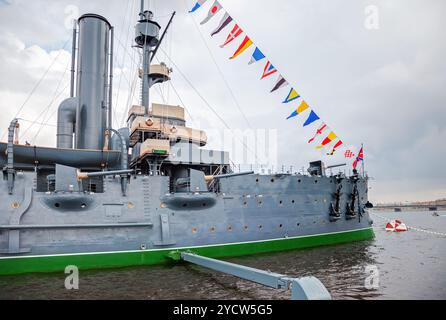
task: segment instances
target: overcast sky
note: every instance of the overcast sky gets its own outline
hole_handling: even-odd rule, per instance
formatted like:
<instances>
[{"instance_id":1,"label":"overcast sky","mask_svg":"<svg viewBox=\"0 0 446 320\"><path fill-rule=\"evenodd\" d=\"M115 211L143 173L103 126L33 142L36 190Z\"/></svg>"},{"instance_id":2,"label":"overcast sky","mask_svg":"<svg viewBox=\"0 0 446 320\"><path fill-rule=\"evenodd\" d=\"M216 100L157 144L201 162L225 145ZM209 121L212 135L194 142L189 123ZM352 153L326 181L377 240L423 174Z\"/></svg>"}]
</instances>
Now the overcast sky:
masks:
<instances>
[{"instance_id":1,"label":"overcast sky","mask_svg":"<svg viewBox=\"0 0 446 320\"><path fill-rule=\"evenodd\" d=\"M220 0L223 6L309 104L343 140L348 147L365 144L366 169L372 178L370 196L373 202L446 198L446 169L444 163L446 155L446 43L444 39L446 2L442 0L304 0L256 1ZM140 0L32 0L0 0L0 134L5 142L5 131L10 121L27 101L18 116L22 118L21 139L40 145L55 146L57 105L68 96L71 43L70 19L79 9L79 14L90 12L105 15L116 29L114 98L115 102L115 127L122 126L128 106L138 102L138 84L134 82L139 53L131 46ZM186 105L190 125L208 130L225 128L224 124L215 116L182 76L184 75L232 129L269 129L277 132L277 164L299 168L322 156L306 143L317 127L302 128L302 119L285 121L294 106L281 104L289 89L285 88L273 94L268 93L278 76L259 81L265 63L247 66L254 46L232 62L228 60L243 39L242 37L224 49L219 48L232 25L212 39L209 34L219 22L223 12L203 26L197 26L206 15L212 0L193 15L186 13L194 5L195 0L151 0L150 6L161 25L165 26L172 10L178 13L158 57L172 66L166 53L180 70L174 70L172 83L176 90L164 85L152 90L152 101ZM379 29L365 28L374 9L379 13ZM332 158L323 157L326 163L335 164L343 161L342 154ZM28 96L50 65L48 73L28 101ZM211 140L210 149L219 144Z\"/></svg>"}]
</instances>

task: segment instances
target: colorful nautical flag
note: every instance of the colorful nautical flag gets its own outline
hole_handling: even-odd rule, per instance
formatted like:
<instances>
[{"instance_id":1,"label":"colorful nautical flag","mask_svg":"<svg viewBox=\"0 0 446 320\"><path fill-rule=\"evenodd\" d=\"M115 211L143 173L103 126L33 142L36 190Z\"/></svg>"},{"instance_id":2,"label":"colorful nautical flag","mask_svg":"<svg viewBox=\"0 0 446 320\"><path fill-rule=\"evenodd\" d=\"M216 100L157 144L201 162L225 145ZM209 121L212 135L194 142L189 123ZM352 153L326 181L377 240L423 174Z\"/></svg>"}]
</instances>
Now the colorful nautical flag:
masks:
<instances>
[{"instance_id":1,"label":"colorful nautical flag","mask_svg":"<svg viewBox=\"0 0 446 320\"><path fill-rule=\"evenodd\" d=\"M219 24L217 28L211 33L211 36L213 36L217 34L221 31L233 21L232 17L226 12Z\"/></svg>"},{"instance_id":2,"label":"colorful nautical flag","mask_svg":"<svg viewBox=\"0 0 446 320\"><path fill-rule=\"evenodd\" d=\"M234 59L244 52L244 51L250 47L253 43L249 38L247 35L239 47L230 59Z\"/></svg>"},{"instance_id":3,"label":"colorful nautical flag","mask_svg":"<svg viewBox=\"0 0 446 320\"><path fill-rule=\"evenodd\" d=\"M356 160L353 163L353 168L356 169L358 163L362 161L364 161L363 148L363 146L360 150L360 151L357 157L356 156Z\"/></svg>"},{"instance_id":4,"label":"colorful nautical flag","mask_svg":"<svg viewBox=\"0 0 446 320\"><path fill-rule=\"evenodd\" d=\"M279 89L288 85L289 83L284 79L282 75L280 75L275 85L271 91L271 93L274 92Z\"/></svg>"},{"instance_id":5,"label":"colorful nautical flag","mask_svg":"<svg viewBox=\"0 0 446 320\"><path fill-rule=\"evenodd\" d=\"M222 48L224 47L235 39L243 33L243 30L236 24L232 30L229 34L225 42L225 43L220 46Z\"/></svg>"},{"instance_id":6,"label":"colorful nautical flag","mask_svg":"<svg viewBox=\"0 0 446 320\"><path fill-rule=\"evenodd\" d=\"M320 118L313 110L312 110L308 118L304 124L303 126L305 127L321 119Z\"/></svg>"},{"instance_id":7,"label":"colorful nautical flag","mask_svg":"<svg viewBox=\"0 0 446 320\"><path fill-rule=\"evenodd\" d=\"M311 138L308 142L310 145L317 137L317 136L321 135L328 127L326 124L323 124L317 131L313 138Z\"/></svg>"},{"instance_id":8,"label":"colorful nautical flag","mask_svg":"<svg viewBox=\"0 0 446 320\"><path fill-rule=\"evenodd\" d=\"M222 7L218 1L219 0L216 0L209 10L207 17L200 23L202 25L206 23L219 12L222 8Z\"/></svg>"},{"instance_id":9,"label":"colorful nautical flag","mask_svg":"<svg viewBox=\"0 0 446 320\"><path fill-rule=\"evenodd\" d=\"M249 65L250 65L261 60L265 58L265 56L261 51L259 48L256 48L253 54L249 63Z\"/></svg>"},{"instance_id":10,"label":"colorful nautical flag","mask_svg":"<svg viewBox=\"0 0 446 320\"><path fill-rule=\"evenodd\" d=\"M198 0L196 4L194 6L189 12L190 13L192 13L199 9L207 0Z\"/></svg>"},{"instance_id":11,"label":"colorful nautical flag","mask_svg":"<svg viewBox=\"0 0 446 320\"><path fill-rule=\"evenodd\" d=\"M356 155L350 150L347 150L344 154L345 158L350 159L348 158L352 158Z\"/></svg>"},{"instance_id":12,"label":"colorful nautical flag","mask_svg":"<svg viewBox=\"0 0 446 320\"><path fill-rule=\"evenodd\" d=\"M286 98L283 102L284 103L288 103L297 99L301 97L300 96L295 89L292 88L290 91L290 92Z\"/></svg>"},{"instance_id":13,"label":"colorful nautical flag","mask_svg":"<svg viewBox=\"0 0 446 320\"><path fill-rule=\"evenodd\" d=\"M337 137L337 136L334 132L330 132L330 133L323 141L316 149L321 149L325 147L327 145L334 141Z\"/></svg>"},{"instance_id":14,"label":"colorful nautical flag","mask_svg":"<svg viewBox=\"0 0 446 320\"><path fill-rule=\"evenodd\" d=\"M303 100L301 104L287 119L287 120L297 116L309 108L308 104L304 101Z\"/></svg>"},{"instance_id":15,"label":"colorful nautical flag","mask_svg":"<svg viewBox=\"0 0 446 320\"><path fill-rule=\"evenodd\" d=\"M343 141L339 140L332 149L329 153L326 154L331 156L335 154L334 153L338 150L337 149L343 145Z\"/></svg>"},{"instance_id":16,"label":"colorful nautical flag","mask_svg":"<svg viewBox=\"0 0 446 320\"><path fill-rule=\"evenodd\" d=\"M268 61L264 69L263 76L262 74L261 80L277 72L277 69L272 65L270 61Z\"/></svg>"}]
</instances>

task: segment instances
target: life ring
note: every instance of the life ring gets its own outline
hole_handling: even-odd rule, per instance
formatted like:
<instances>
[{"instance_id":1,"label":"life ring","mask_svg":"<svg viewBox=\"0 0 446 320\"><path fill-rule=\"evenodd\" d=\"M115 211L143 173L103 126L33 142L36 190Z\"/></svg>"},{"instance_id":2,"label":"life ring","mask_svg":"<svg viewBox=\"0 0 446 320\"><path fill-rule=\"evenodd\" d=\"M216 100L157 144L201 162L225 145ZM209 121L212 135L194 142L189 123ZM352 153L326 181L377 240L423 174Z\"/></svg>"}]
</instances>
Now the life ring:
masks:
<instances>
[{"instance_id":1,"label":"life ring","mask_svg":"<svg viewBox=\"0 0 446 320\"><path fill-rule=\"evenodd\" d=\"M146 125L150 127L154 125L154 124L153 120L149 118L149 120L148 118L145 122Z\"/></svg>"},{"instance_id":2,"label":"life ring","mask_svg":"<svg viewBox=\"0 0 446 320\"><path fill-rule=\"evenodd\" d=\"M172 134L173 132L173 134L177 133L177 128L174 126L172 126L170 130Z\"/></svg>"}]
</instances>

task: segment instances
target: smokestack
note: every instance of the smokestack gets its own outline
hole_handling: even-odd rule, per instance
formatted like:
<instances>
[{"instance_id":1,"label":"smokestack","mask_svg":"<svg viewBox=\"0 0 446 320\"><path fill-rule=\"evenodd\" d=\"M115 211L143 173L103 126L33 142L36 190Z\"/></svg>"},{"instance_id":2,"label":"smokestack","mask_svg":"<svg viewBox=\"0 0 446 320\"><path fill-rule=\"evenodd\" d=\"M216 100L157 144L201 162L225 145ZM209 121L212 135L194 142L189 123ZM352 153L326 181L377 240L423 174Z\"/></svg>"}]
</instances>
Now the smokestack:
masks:
<instances>
[{"instance_id":1,"label":"smokestack","mask_svg":"<svg viewBox=\"0 0 446 320\"><path fill-rule=\"evenodd\" d=\"M110 24L104 17L94 14L86 14L78 19L79 28L78 47L77 79L76 94L78 102L76 113L76 140L75 144L77 149L83 149L102 150L104 143L104 135L107 125L107 109L109 106L109 100L108 96L109 90L109 64L111 32L112 28Z\"/></svg>"}]
</instances>

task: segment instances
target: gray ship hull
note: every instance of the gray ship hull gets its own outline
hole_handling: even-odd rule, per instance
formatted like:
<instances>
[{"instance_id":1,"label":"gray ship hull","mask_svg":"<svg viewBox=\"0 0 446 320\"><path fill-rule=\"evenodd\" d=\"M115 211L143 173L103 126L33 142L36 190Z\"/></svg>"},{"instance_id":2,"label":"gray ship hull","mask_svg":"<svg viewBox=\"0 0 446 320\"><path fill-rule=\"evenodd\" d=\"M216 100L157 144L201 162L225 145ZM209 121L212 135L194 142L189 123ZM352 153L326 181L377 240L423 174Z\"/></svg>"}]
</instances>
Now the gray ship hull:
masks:
<instances>
[{"instance_id":1,"label":"gray ship hull","mask_svg":"<svg viewBox=\"0 0 446 320\"><path fill-rule=\"evenodd\" d=\"M35 262L22 266L27 257L33 258L72 254L141 252L162 251L167 259L168 253L178 250L217 246L232 246L231 250L216 249L215 254L221 256L238 255L238 250L233 245L256 243L255 247L246 249L242 254L290 249L306 246L343 242L342 239L314 242L278 245L264 251L261 244L270 241L286 240L337 234L346 234L360 230L368 230L360 238L369 238L374 235L370 228L372 222L364 208L367 198L367 179L360 178L356 183L359 197L358 205L354 210L359 213L353 218L346 214L353 190L353 182L348 179L342 181L342 194L339 205L342 209L339 218L332 219L332 205L337 187L336 177L289 175L261 175L237 176L220 179L218 192L171 193L169 189L169 177L135 175L130 179L126 196L121 195L120 177L109 177L104 179L104 193L80 192L36 192L37 175L31 171L16 175L14 195L8 195L6 181L0 183L0 274L53 270L50 262L40 269ZM111 264L95 264L95 268L106 267ZM148 260L147 265L162 259L158 258L154 260ZM17 266L16 270L10 270L11 266ZM206 254L212 256L212 249Z\"/></svg>"}]
</instances>

